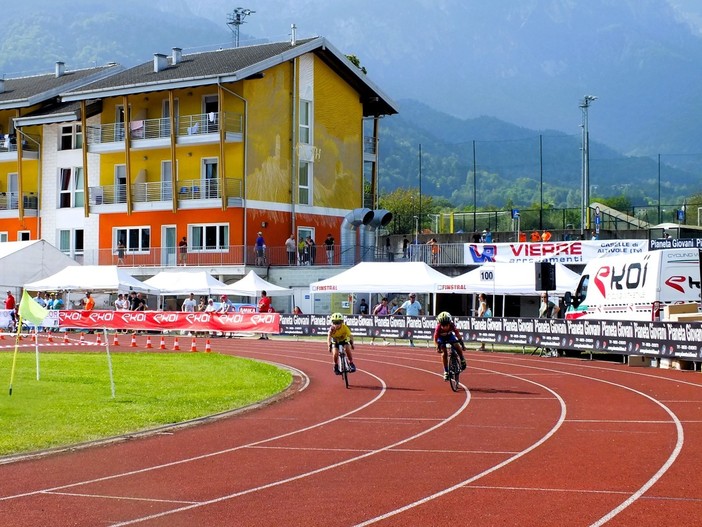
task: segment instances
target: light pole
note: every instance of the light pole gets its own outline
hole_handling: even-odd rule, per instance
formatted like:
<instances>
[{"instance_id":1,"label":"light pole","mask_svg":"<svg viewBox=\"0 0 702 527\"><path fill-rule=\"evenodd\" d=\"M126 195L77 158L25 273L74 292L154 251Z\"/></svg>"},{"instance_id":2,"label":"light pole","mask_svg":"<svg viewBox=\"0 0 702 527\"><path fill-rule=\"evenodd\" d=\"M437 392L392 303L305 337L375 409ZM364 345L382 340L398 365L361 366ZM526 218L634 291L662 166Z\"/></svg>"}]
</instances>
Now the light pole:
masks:
<instances>
[{"instance_id":1,"label":"light pole","mask_svg":"<svg viewBox=\"0 0 702 527\"><path fill-rule=\"evenodd\" d=\"M589 184L589 142L588 119L588 110L591 102L597 99L597 96L585 95L582 100L579 106L582 112L582 192L581 215L581 239L584 239L585 231L590 229L589 212L590 191Z\"/></svg>"},{"instance_id":2,"label":"light pole","mask_svg":"<svg viewBox=\"0 0 702 527\"><path fill-rule=\"evenodd\" d=\"M244 22L244 18L256 12L249 9L241 7L237 7L228 17L227 24L234 33L235 41L235 47L239 48L239 37L240 27Z\"/></svg>"}]
</instances>

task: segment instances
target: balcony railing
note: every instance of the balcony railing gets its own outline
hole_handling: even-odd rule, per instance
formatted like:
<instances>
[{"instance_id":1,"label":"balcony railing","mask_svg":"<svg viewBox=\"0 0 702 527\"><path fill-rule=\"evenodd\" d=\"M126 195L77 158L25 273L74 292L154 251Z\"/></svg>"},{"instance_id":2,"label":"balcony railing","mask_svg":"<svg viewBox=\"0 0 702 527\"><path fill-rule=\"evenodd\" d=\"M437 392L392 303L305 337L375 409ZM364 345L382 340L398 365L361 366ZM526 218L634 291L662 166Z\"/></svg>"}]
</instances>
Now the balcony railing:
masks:
<instances>
[{"instance_id":1,"label":"balcony railing","mask_svg":"<svg viewBox=\"0 0 702 527\"><path fill-rule=\"evenodd\" d=\"M2 192L0 195L0 210L19 210L19 193L15 192ZM29 193L27 194L23 194L23 205L25 210L38 210L38 201L36 193Z\"/></svg>"},{"instance_id":2,"label":"balcony railing","mask_svg":"<svg viewBox=\"0 0 702 527\"><path fill-rule=\"evenodd\" d=\"M17 137L22 137L22 145L23 151L38 152L40 143L39 136L28 134L21 134L21 136L5 134L0 134L0 153L4 153L17 152L18 148L17 141Z\"/></svg>"},{"instance_id":3,"label":"balcony railing","mask_svg":"<svg viewBox=\"0 0 702 527\"><path fill-rule=\"evenodd\" d=\"M285 246L266 246L262 261L258 256L253 246L207 247L188 245L185 262L186 266L220 267L225 266L312 266L351 265L364 261L422 261L435 267L468 265L464 260L464 243L448 243L440 245L440 253L432 254L431 247L424 244L410 247L406 257L399 250L389 255L382 247L343 247L336 245L328 257L325 245L316 245L314 249L298 250L289 254ZM128 248L121 259L116 248L100 250L97 255L85 253L85 262L104 265L116 265L132 267L166 267L182 265L177 247Z\"/></svg>"},{"instance_id":4,"label":"balcony railing","mask_svg":"<svg viewBox=\"0 0 702 527\"><path fill-rule=\"evenodd\" d=\"M221 198L221 192L219 180L198 180L186 180L178 181L176 189L179 200L200 200ZM172 200L172 185L170 181L159 182L152 182L136 183L131 186L132 199L134 203L168 201ZM89 187L90 205L102 205L125 204L127 199L126 194L126 185L109 185L97 187ZM228 198L242 198L242 180L234 178L226 178L224 183L226 188Z\"/></svg>"},{"instance_id":5,"label":"balcony railing","mask_svg":"<svg viewBox=\"0 0 702 527\"><path fill-rule=\"evenodd\" d=\"M217 112L179 116L176 120L176 137L183 137L217 133L222 122L226 133L242 134L242 115L237 113ZM168 139L170 135L170 118L156 118L130 121L129 126L130 140L135 141L147 139ZM121 122L88 126L87 131L88 146L93 146L108 143L117 143L125 141L126 123Z\"/></svg>"}]
</instances>

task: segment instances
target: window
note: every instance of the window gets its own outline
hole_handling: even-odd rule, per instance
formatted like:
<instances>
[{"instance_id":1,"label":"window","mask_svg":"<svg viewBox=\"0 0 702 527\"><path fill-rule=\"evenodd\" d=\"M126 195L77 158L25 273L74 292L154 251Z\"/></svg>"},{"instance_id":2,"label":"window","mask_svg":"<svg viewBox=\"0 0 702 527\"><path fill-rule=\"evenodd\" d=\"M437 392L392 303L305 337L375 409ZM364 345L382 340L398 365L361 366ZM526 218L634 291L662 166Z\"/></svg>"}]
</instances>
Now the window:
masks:
<instances>
[{"instance_id":1,"label":"window","mask_svg":"<svg viewBox=\"0 0 702 527\"><path fill-rule=\"evenodd\" d=\"M77 229L75 230L59 230L58 235L58 249L72 258L84 254L84 229Z\"/></svg>"},{"instance_id":2,"label":"window","mask_svg":"<svg viewBox=\"0 0 702 527\"><path fill-rule=\"evenodd\" d=\"M308 162L301 161L299 167L298 190L298 204L311 205L310 195L311 197L311 177L312 167L310 163Z\"/></svg>"},{"instance_id":3,"label":"window","mask_svg":"<svg viewBox=\"0 0 702 527\"><path fill-rule=\"evenodd\" d=\"M124 242L127 251L134 253L150 251L150 227L140 227L118 228L113 230L113 237L112 246L116 247L119 240Z\"/></svg>"},{"instance_id":4,"label":"window","mask_svg":"<svg viewBox=\"0 0 702 527\"><path fill-rule=\"evenodd\" d=\"M31 238L31 232L29 231L18 231L18 241L29 241Z\"/></svg>"},{"instance_id":5,"label":"window","mask_svg":"<svg viewBox=\"0 0 702 527\"><path fill-rule=\"evenodd\" d=\"M305 144L312 144L311 121L311 101L302 100L300 101L299 132L299 142Z\"/></svg>"},{"instance_id":6,"label":"window","mask_svg":"<svg viewBox=\"0 0 702 527\"><path fill-rule=\"evenodd\" d=\"M84 203L83 170L82 167L77 167L73 168L63 168L59 169L59 199L58 208L63 208L82 207Z\"/></svg>"},{"instance_id":7,"label":"window","mask_svg":"<svg viewBox=\"0 0 702 527\"><path fill-rule=\"evenodd\" d=\"M203 159L202 178L202 182L203 188L199 196L193 196L196 197L207 198L209 199L218 197L218 159L214 158L209 158L207 159Z\"/></svg>"},{"instance_id":8,"label":"window","mask_svg":"<svg viewBox=\"0 0 702 527\"><path fill-rule=\"evenodd\" d=\"M8 241L8 233L6 232L0 232L0 243L3 243Z\"/></svg>"},{"instance_id":9,"label":"window","mask_svg":"<svg viewBox=\"0 0 702 527\"><path fill-rule=\"evenodd\" d=\"M193 225L189 227L189 241L193 252L216 252L227 251L229 247L229 224L213 224L211 225Z\"/></svg>"},{"instance_id":10,"label":"window","mask_svg":"<svg viewBox=\"0 0 702 527\"><path fill-rule=\"evenodd\" d=\"M59 150L65 150L78 149L82 148L82 132L80 124L74 124L70 125L64 125L60 127L59 146Z\"/></svg>"}]
</instances>

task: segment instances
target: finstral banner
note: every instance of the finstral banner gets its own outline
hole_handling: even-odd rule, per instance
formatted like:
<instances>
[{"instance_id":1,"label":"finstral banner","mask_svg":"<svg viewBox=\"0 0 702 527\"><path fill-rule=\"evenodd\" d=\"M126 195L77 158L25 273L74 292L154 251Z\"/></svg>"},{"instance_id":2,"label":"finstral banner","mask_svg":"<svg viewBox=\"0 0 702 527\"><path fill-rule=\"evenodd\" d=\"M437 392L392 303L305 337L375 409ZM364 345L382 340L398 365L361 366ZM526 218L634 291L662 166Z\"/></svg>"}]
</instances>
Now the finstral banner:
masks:
<instances>
[{"instance_id":1,"label":"finstral banner","mask_svg":"<svg viewBox=\"0 0 702 527\"><path fill-rule=\"evenodd\" d=\"M171 311L161 312L154 311L150 312L95 310L91 311L79 310L63 310L58 312L58 326L64 328L135 330L161 331L170 330L227 332L247 332L280 333L280 313L255 313L233 312L219 314L215 313L197 313Z\"/></svg>"},{"instance_id":2,"label":"finstral banner","mask_svg":"<svg viewBox=\"0 0 702 527\"><path fill-rule=\"evenodd\" d=\"M473 265L494 262L500 262L513 263L524 262L528 263L546 261L565 264L583 265L595 258L625 254L642 253L648 251L648 240L589 240L587 241L578 241L503 243L472 243L464 245L464 257L466 265Z\"/></svg>"}]
</instances>

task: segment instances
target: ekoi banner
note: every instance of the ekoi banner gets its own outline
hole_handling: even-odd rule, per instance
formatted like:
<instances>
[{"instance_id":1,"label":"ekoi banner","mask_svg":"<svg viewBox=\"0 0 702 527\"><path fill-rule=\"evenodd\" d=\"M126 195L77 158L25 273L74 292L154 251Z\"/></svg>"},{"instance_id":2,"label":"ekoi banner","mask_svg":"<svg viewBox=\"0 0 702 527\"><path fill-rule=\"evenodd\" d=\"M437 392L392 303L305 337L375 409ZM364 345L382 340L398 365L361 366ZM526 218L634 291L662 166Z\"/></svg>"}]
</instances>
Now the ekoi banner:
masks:
<instances>
[{"instance_id":1,"label":"ekoi banner","mask_svg":"<svg viewBox=\"0 0 702 527\"><path fill-rule=\"evenodd\" d=\"M63 328L129 330L152 331L181 330L188 331L243 332L280 333L280 313L244 313L240 312L220 313L163 312L149 311L144 312L99 310L88 311L82 310L63 310L58 312L58 326Z\"/></svg>"}]
</instances>

